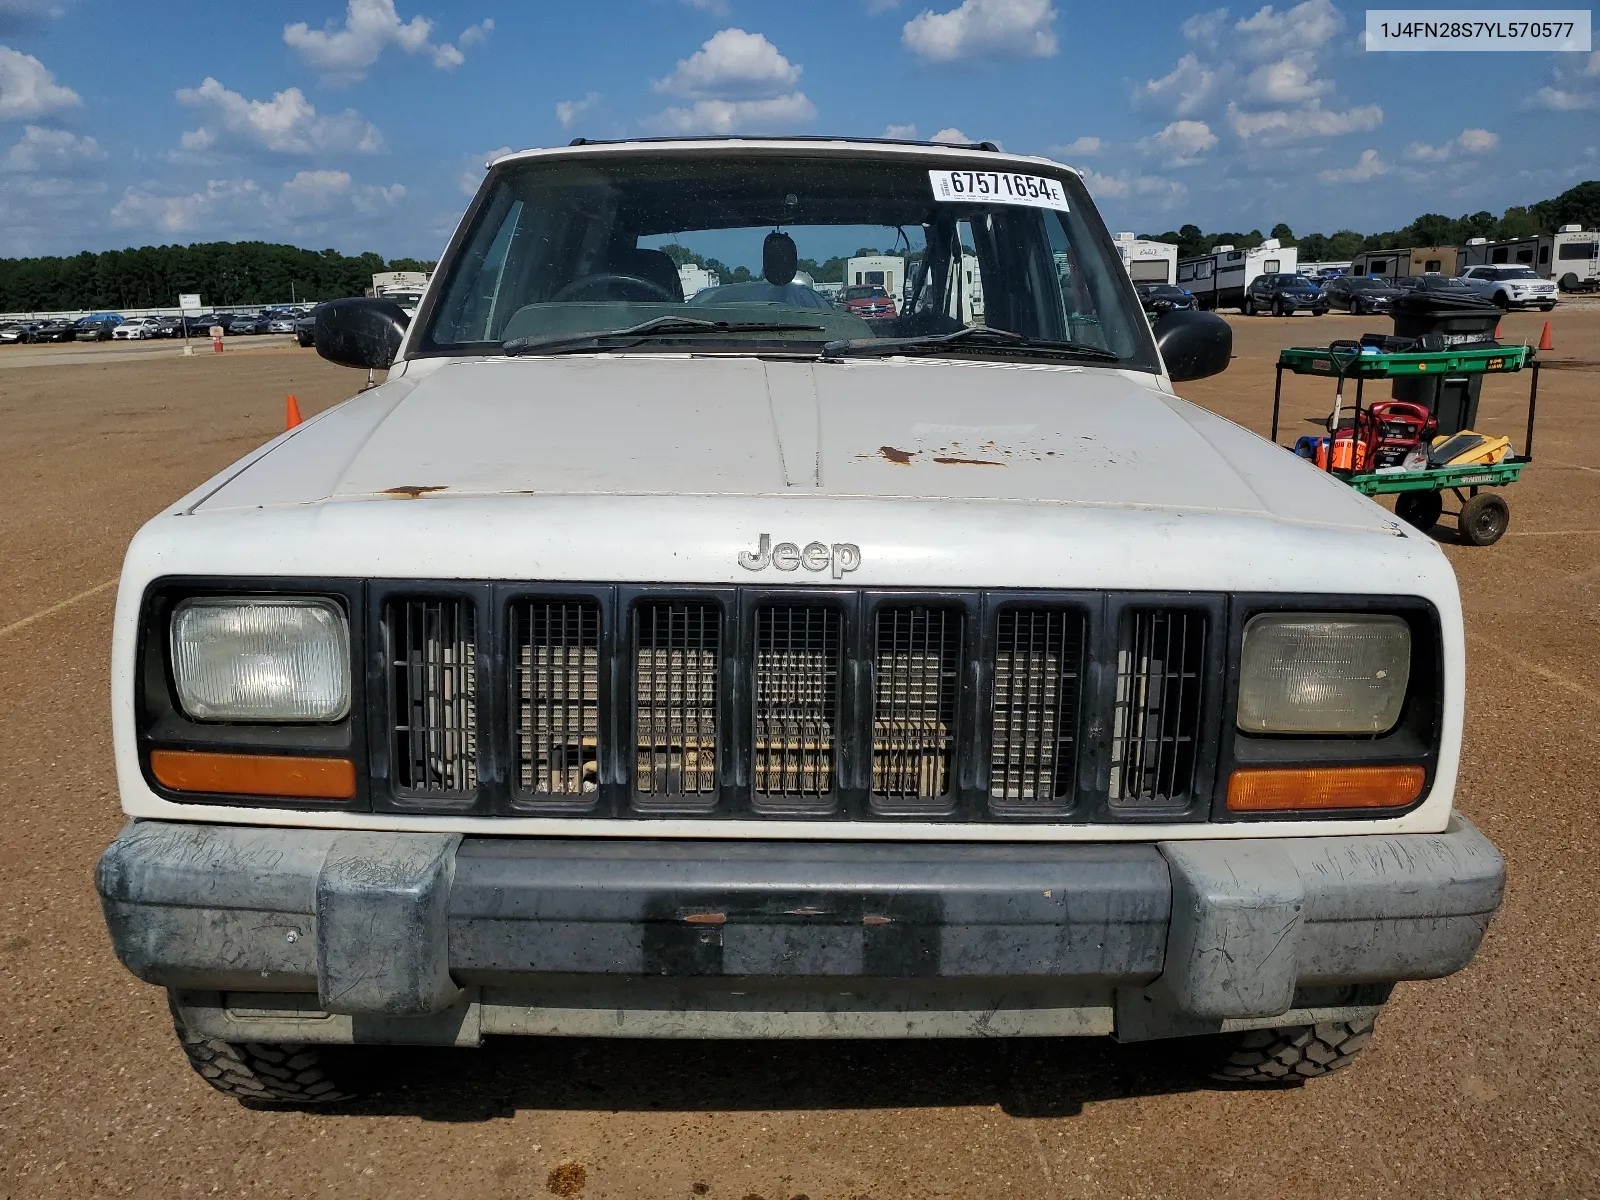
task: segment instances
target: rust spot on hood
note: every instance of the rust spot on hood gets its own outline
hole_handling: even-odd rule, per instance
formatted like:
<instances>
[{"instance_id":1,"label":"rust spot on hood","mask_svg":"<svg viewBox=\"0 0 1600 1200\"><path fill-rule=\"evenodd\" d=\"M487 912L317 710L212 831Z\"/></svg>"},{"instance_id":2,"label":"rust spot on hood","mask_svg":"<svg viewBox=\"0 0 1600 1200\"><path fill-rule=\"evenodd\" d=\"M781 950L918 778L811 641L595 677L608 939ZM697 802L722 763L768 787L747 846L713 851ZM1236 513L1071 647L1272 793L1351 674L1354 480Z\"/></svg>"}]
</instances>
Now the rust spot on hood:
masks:
<instances>
[{"instance_id":1,"label":"rust spot on hood","mask_svg":"<svg viewBox=\"0 0 1600 1200\"><path fill-rule=\"evenodd\" d=\"M722 912L701 912L686 915L684 919L687 923L713 925L721 925L726 923L727 919L726 914Z\"/></svg>"},{"instance_id":2,"label":"rust spot on hood","mask_svg":"<svg viewBox=\"0 0 1600 1200\"><path fill-rule=\"evenodd\" d=\"M404 485L386 489L380 494L410 498L416 498L430 493L447 490L447 485Z\"/></svg>"},{"instance_id":3,"label":"rust spot on hood","mask_svg":"<svg viewBox=\"0 0 1600 1200\"><path fill-rule=\"evenodd\" d=\"M886 445L879 448L878 455L887 461L900 465L909 465L914 452L910 452Z\"/></svg>"},{"instance_id":4,"label":"rust spot on hood","mask_svg":"<svg viewBox=\"0 0 1600 1200\"><path fill-rule=\"evenodd\" d=\"M893 919L886 916L874 914L865 914L862 919L862 924L866 926L878 926L890 924Z\"/></svg>"},{"instance_id":5,"label":"rust spot on hood","mask_svg":"<svg viewBox=\"0 0 1600 1200\"><path fill-rule=\"evenodd\" d=\"M938 464L947 465L961 465L1006 466L1003 462L989 460L955 457L935 457L933 461Z\"/></svg>"}]
</instances>

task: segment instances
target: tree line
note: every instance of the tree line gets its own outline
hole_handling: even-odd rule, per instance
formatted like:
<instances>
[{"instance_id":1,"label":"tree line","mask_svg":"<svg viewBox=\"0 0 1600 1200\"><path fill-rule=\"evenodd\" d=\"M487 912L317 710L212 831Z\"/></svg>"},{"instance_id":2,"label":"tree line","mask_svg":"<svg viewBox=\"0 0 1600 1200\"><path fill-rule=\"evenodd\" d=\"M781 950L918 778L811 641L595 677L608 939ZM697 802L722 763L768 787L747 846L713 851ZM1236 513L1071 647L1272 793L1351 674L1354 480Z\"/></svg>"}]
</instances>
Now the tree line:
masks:
<instances>
[{"instance_id":1,"label":"tree line","mask_svg":"<svg viewBox=\"0 0 1600 1200\"><path fill-rule=\"evenodd\" d=\"M0 259L0 311L12 312L126 309L176 306L179 294L199 293L207 306L252 305L364 295L374 273L390 270L430 271L434 264L410 258L387 260L372 252L349 256L332 249L318 251L261 242L221 242L81 253L75 256Z\"/></svg>"},{"instance_id":2,"label":"tree line","mask_svg":"<svg viewBox=\"0 0 1600 1200\"><path fill-rule=\"evenodd\" d=\"M1528 205L1509 207L1498 217L1486 210L1453 218L1439 214L1423 214L1402 229L1367 235L1346 228L1325 236L1322 232L1296 236L1288 224L1278 223L1265 236L1261 231L1204 233L1197 225L1186 224L1176 231L1138 235L1143 238L1178 244L1180 259L1206 253L1215 245L1230 244L1240 248L1255 248L1267 237L1277 238L1283 245L1297 247L1302 262L1345 261L1363 251L1434 245L1463 245L1471 238L1482 237L1493 241L1553 233L1562 225L1577 224L1588 230L1600 226L1600 180L1581 183L1554 198Z\"/></svg>"}]
</instances>

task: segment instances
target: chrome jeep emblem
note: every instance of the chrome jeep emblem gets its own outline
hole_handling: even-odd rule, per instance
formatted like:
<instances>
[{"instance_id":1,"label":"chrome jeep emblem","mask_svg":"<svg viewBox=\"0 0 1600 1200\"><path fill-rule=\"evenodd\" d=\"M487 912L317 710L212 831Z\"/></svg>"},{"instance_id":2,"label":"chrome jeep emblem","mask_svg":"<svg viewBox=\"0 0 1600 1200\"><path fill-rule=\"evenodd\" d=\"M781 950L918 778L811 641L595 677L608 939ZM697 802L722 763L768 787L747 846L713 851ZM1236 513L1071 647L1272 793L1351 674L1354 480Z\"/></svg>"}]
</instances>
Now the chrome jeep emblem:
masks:
<instances>
[{"instance_id":1,"label":"chrome jeep emblem","mask_svg":"<svg viewBox=\"0 0 1600 1200\"><path fill-rule=\"evenodd\" d=\"M802 567L811 572L821 572L831 568L833 578L837 580L858 568L862 561L860 547L850 543L835 543L831 545L813 541L803 547L787 542L773 545L771 535L762 533L756 550L739 552L738 557L739 566L752 571L759 571L771 566L779 571L790 572Z\"/></svg>"}]
</instances>

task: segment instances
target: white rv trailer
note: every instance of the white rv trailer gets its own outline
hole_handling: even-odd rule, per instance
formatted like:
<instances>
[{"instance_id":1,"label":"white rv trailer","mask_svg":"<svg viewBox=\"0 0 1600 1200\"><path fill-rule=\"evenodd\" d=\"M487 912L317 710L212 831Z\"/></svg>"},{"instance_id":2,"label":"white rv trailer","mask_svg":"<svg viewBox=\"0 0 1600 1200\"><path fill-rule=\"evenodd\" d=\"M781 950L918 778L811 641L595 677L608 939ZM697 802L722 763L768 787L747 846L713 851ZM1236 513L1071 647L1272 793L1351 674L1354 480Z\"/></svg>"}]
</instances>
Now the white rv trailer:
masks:
<instances>
[{"instance_id":1,"label":"white rv trailer","mask_svg":"<svg viewBox=\"0 0 1600 1200\"><path fill-rule=\"evenodd\" d=\"M1136 238L1132 232L1119 232L1114 235L1114 243L1125 268L1134 283L1172 283L1176 274L1179 250L1175 244Z\"/></svg>"},{"instance_id":2,"label":"white rv trailer","mask_svg":"<svg viewBox=\"0 0 1600 1200\"><path fill-rule=\"evenodd\" d=\"M1297 271L1297 253L1295 247L1283 247L1277 239L1267 239L1254 249L1238 249L1230 245L1214 246L1210 253L1178 261L1176 284L1192 292L1200 308L1238 307L1242 304L1245 290L1254 279L1264 274L1291 273Z\"/></svg>"},{"instance_id":3,"label":"white rv trailer","mask_svg":"<svg viewBox=\"0 0 1600 1200\"><path fill-rule=\"evenodd\" d=\"M1556 233L1495 241L1482 238L1470 239L1461 252L1460 267L1503 264L1528 266L1543 278L1553 279L1564 292L1600 289L1600 232L1583 230L1579 224L1562 225Z\"/></svg>"},{"instance_id":4,"label":"white rv trailer","mask_svg":"<svg viewBox=\"0 0 1600 1200\"><path fill-rule=\"evenodd\" d=\"M719 274L695 263L686 263L677 267L684 298L691 298L699 291L721 285L721 278Z\"/></svg>"}]
</instances>

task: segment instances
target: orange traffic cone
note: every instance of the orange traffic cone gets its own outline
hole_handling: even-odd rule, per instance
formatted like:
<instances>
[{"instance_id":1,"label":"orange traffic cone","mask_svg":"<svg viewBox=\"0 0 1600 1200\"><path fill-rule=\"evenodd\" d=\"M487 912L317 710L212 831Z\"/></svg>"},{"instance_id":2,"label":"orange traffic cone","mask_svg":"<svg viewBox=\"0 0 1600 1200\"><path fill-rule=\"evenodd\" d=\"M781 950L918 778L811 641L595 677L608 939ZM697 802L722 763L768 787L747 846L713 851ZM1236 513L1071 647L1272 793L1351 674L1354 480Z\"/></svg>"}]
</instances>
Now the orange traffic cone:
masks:
<instances>
[{"instance_id":1,"label":"orange traffic cone","mask_svg":"<svg viewBox=\"0 0 1600 1200\"><path fill-rule=\"evenodd\" d=\"M1551 331L1551 323L1547 320L1544 324L1542 334L1538 346L1538 350L1553 350L1553 343Z\"/></svg>"},{"instance_id":2,"label":"orange traffic cone","mask_svg":"<svg viewBox=\"0 0 1600 1200\"><path fill-rule=\"evenodd\" d=\"M302 423L302 416L295 396L291 394L287 397L286 410L286 430L295 428Z\"/></svg>"},{"instance_id":3,"label":"orange traffic cone","mask_svg":"<svg viewBox=\"0 0 1600 1200\"><path fill-rule=\"evenodd\" d=\"M1493 336L1494 342L1499 342L1501 338L1501 322L1497 321Z\"/></svg>"}]
</instances>

